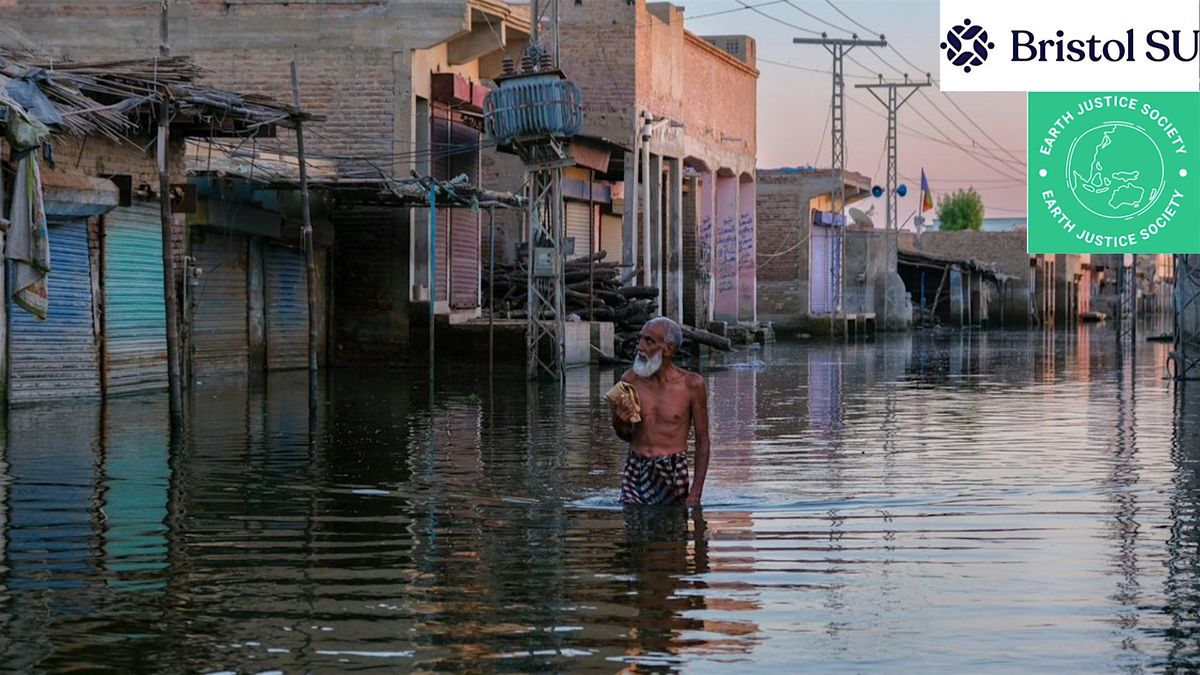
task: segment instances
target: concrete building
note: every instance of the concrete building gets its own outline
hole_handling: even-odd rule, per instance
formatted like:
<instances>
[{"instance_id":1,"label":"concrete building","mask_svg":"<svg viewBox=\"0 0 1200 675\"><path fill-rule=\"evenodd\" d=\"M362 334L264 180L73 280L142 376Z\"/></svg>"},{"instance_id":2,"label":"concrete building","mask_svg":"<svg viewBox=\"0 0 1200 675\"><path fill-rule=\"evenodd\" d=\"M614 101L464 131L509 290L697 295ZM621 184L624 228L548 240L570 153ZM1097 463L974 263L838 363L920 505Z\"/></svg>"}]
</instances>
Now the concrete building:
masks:
<instances>
[{"instance_id":1,"label":"concrete building","mask_svg":"<svg viewBox=\"0 0 1200 675\"><path fill-rule=\"evenodd\" d=\"M845 255L836 249L839 241L835 227L822 224L813 214L832 210L832 193L837 179L832 170L771 169L757 171L758 246L757 251L760 319L771 322L781 332L827 333L844 329L833 325L831 317L836 315L838 289L834 287L833 265L844 259L845 279L843 310L848 313L873 313L875 309L875 279L883 248L879 233L853 224L848 227L845 238ZM845 204L850 205L870 195L871 183L869 177L853 172L844 172Z\"/></svg>"},{"instance_id":2,"label":"concrete building","mask_svg":"<svg viewBox=\"0 0 1200 675\"><path fill-rule=\"evenodd\" d=\"M292 100L290 63L298 68L300 97L305 109L327 118L322 125L310 127L306 147L311 158L335 162L342 181L369 181L418 173L443 177L465 173L476 183L480 176L480 107L487 90L482 82L501 72L501 57L522 52L529 33L528 10L495 0L373 0L361 3L328 2L296 3L253 0L198 0L170 4L169 29L171 53L191 55L205 70L206 83ZM435 293L429 289L427 215L417 208L340 206L330 217L328 277L332 303L331 354L337 363L388 362L406 358L433 300L438 314L469 317L479 315L480 215L442 209L436 214ZM14 0L0 6L0 20L26 31L43 49L90 60L154 55L158 44L160 4ZM255 228L234 223L223 233L231 250L249 252ZM192 240L188 247L206 249L209 243ZM242 206L271 210L259 202Z\"/></svg>"},{"instance_id":3,"label":"concrete building","mask_svg":"<svg viewBox=\"0 0 1200 675\"><path fill-rule=\"evenodd\" d=\"M567 172L567 236L575 236L575 255L585 253L581 244L590 224L593 250L607 250L609 260L619 260L627 273L637 272L633 282L660 288L659 312L692 325L704 326L709 322L752 323L756 320L755 191L757 72L754 41L746 36L699 37L685 30L683 10L673 4L621 1L560 3L561 69L582 91L586 117L584 135L609 155L601 170ZM485 180L503 190L518 190L522 177L518 166L485 157ZM498 235L498 246L510 257L519 238L519 223L509 220ZM593 213L586 201L590 181Z\"/></svg>"}]
</instances>

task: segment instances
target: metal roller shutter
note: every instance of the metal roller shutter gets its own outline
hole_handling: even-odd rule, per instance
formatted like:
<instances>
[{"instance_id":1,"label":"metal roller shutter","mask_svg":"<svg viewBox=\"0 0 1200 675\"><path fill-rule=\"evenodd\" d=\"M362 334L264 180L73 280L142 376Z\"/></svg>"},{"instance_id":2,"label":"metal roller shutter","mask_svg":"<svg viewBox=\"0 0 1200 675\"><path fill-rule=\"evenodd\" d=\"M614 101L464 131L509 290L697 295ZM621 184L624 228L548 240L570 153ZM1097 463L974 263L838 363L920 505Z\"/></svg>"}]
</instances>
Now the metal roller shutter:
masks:
<instances>
[{"instance_id":1,"label":"metal roller shutter","mask_svg":"<svg viewBox=\"0 0 1200 675\"><path fill-rule=\"evenodd\" d=\"M431 139L432 152L431 161L431 169L433 177L445 180L452 178L453 146L450 121L444 117L448 113L443 109L436 109L432 118ZM439 208L436 214L435 269L436 279L436 291L435 300L442 301L447 300L450 276L448 263L451 209ZM428 224L422 221L422 226L427 228Z\"/></svg>"},{"instance_id":2,"label":"metal roller shutter","mask_svg":"<svg viewBox=\"0 0 1200 675\"><path fill-rule=\"evenodd\" d=\"M832 298L831 291L831 252L830 247L831 233L829 228L813 225L811 231L810 279L809 280L810 298L809 315L829 314L832 310L831 305Z\"/></svg>"},{"instance_id":3,"label":"metal roller shutter","mask_svg":"<svg viewBox=\"0 0 1200 675\"><path fill-rule=\"evenodd\" d=\"M481 261L480 254L480 215L465 208L451 209L450 256L450 300L452 308L467 309L479 307ZM452 121L449 125L450 141L454 149L449 157L448 168L449 179L464 173L473 185L479 182L479 132L464 124Z\"/></svg>"},{"instance_id":4,"label":"metal roller shutter","mask_svg":"<svg viewBox=\"0 0 1200 675\"><path fill-rule=\"evenodd\" d=\"M207 232L193 239L193 256L204 273L195 292L195 311L192 323L193 370L196 376L206 376L248 372L249 357L247 250L248 246L245 236Z\"/></svg>"},{"instance_id":5,"label":"metal roller shutter","mask_svg":"<svg viewBox=\"0 0 1200 675\"><path fill-rule=\"evenodd\" d=\"M268 370L307 368L308 359L308 325L306 263L304 255L297 251L268 245L264 250L266 305L267 363Z\"/></svg>"},{"instance_id":6,"label":"metal roller shutter","mask_svg":"<svg viewBox=\"0 0 1200 675\"><path fill-rule=\"evenodd\" d=\"M451 307L456 308L473 308L479 306L481 261L480 256L479 216L464 208L451 209Z\"/></svg>"},{"instance_id":7,"label":"metal roller shutter","mask_svg":"<svg viewBox=\"0 0 1200 675\"><path fill-rule=\"evenodd\" d=\"M139 202L130 207L116 209L105 217L104 275L105 303L105 363L107 392L119 394L166 388L168 384L160 206L157 202Z\"/></svg>"},{"instance_id":8,"label":"metal roller shutter","mask_svg":"<svg viewBox=\"0 0 1200 675\"><path fill-rule=\"evenodd\" d=\"M49 222L49 238L51 271L48 277L48 314L43 322L9 300L10 331L10 401L16 402L99 395L100 389L98 349L95 337L94 314L86 220L72 219Z\"/></svg>"},{"instance_id":9,"label":"metal roller shutter","mask_svg":"<svg viewBox=\"0 0 1200 675\"><path fill-rule=\"evenodd\" d=\"M587 203L577 202L565 202L565 237L574 239L574 249L573 258L589 254L589 235L592 229L591 209Z\"/></svg>"}]
</instances>

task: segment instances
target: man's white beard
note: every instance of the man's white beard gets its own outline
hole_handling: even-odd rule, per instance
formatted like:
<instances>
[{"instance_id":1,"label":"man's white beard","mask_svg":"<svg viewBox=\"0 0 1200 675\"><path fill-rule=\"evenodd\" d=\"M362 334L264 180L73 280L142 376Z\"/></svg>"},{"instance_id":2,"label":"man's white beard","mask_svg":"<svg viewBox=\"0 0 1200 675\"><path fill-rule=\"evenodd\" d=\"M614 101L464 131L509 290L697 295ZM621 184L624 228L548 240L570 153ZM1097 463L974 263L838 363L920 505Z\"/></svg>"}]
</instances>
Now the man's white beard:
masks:
<instances>
[{"instance_id":1,"label":"man's white beard","mask_svg":"<svg viewBox=\"0 0 1200 675\"><path fill-rule=\"evenodd\" d=\"M662 364L663 358L661 351L653 357L648 359L643 354L638 353L632 366L635 373L639 376L644 378L648 378L652 376L658 371Z\"/></svg>"}]
</instances>

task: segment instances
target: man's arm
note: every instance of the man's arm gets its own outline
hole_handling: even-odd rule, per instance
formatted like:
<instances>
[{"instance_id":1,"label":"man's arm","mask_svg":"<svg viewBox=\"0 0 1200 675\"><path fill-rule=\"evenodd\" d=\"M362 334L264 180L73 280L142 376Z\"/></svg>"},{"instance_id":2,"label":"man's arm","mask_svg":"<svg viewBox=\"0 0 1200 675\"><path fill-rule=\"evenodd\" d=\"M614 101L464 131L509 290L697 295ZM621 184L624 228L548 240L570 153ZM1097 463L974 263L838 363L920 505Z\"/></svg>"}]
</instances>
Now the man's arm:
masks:
<instances>
[{"instance_id":1,"label":"man's arm","mask_svg":"<svg viewBox=\"0 0 1200 675\"><path fill-rule=\"evenodd\" d=\"M707 395L705 382L702 376L698 374L690 374L688 382L691 404L691 414L693 422L696 442L695 457L695 469L693 483L689 491L688 505L700 505L710 456L710 443L708 425Z\"/></svg>"}]
</instances>

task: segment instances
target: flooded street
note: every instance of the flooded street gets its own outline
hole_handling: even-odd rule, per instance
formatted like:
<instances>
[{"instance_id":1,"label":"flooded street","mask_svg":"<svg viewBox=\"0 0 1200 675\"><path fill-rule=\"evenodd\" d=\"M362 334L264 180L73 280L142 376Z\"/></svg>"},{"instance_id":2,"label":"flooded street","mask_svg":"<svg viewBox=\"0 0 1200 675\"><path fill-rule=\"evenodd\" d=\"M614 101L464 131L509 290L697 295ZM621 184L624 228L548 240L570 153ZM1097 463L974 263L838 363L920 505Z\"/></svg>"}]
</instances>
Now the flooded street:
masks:
<instances>
[{"instance_id":1,"label":"flooded street","mask_svg":"<svg viewBox=\"0 0 1200 675\"><path fill-rule=\"evenodd\" d=\"M1138 342L1135 363L1120 359L1112 333L1101 327L1069 335L1037 332L916 334L856 345L781 342L706 364L714 452L702 510L621 509L615 501L624 454L601 398L617 371L571 372L564 401L555 387L528 385L517 371L490 381L478 363L440 369L432 401L426 371L328 371L317 418L309 420L304 372L276 375L262 384L206 381L191 391L189 434L171 443L165 395L114 399L107 404L25 407L10 411L0 465L0 668L7 672L49 672L101 665L117 672L289 672L451 670L614 672L633 665L659 670L814 671L1105 671L1200 668L1200 385L1180 396L1162 374L1169 345Z\"/></svg>"}]
</instances>

